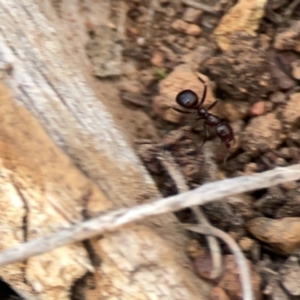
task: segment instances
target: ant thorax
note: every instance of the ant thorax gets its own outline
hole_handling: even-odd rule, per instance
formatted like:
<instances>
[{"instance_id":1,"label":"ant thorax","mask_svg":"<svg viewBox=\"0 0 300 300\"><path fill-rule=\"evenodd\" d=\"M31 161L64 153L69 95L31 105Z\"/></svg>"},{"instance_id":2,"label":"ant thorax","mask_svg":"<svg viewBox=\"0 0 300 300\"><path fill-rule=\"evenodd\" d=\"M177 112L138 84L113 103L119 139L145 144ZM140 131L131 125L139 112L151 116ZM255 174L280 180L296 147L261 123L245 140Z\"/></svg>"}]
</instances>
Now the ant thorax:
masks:
<instances>
[{"instance_id":1,"label":"ant thorax","mask_svg":"<svg viewBox=\"0 0 300 300\"><path fill-rule=\"evenodd\" d=\"M210 126L217 126L223 121L220 118L212 114L208 113L207 112L206 119L206 124Z\"/></svg>"},{"instance_id":2,"label":"ant thorax","mask_svg":"<svg viewBox=\"0 0 300 300\"><path fill-rule=\"evenodd\" d=\"M206 109L201 107L199 109L198 107L197 113L199 117L206 119L207 115L208 114Z\"/></svg>"}]
</instances>

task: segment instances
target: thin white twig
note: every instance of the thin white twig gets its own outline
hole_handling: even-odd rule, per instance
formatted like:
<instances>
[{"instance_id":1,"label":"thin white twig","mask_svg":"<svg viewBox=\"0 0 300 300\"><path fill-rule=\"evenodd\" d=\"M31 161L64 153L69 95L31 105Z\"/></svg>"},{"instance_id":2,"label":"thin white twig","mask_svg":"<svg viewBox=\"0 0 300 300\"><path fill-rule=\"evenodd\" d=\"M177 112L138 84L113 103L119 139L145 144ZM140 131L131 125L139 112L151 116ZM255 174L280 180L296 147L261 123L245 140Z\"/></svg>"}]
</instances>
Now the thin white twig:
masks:
<instances>
[{"instance_id":1,"label":"thin white twig","mask_svg":"<svg viewBox=\"0 0 300 300\"><path fill-rule=\"evenodd\" d=\"M11 248L5 251L0 254L0 267L19 261L27 260L30 257L38 255L68 244L85 240L104 233L114 231L122 226L132 222L144 219L148 217L165 213L177 211L184 208L203 204L221 199L231 195L259 189L266 188L282 183L300 179L300 164L287 167L278 167L272 170L261 173L229 179L222 180L205 184L198 188L187 192L130 208L124 209L119 209L105 213L104 211L100 216L75 225L67 229L63 229L49 236L39 238Z\"/></svg>"},{"instance_id":2,"label":"thin white twig","mask_svg":"<svg viewBox=\"0 0 300 300\"><path fill-rule=\"evenodd\" d=\"M243 254L238 245L233 238L226 233L214 227L205 225L200 225L188 224L183 227L192 231L203 234L216 236L225 242L228 246L234 255L235 259L240 271L240 276L243 294L243 300L254 300L254 295L252 286L252 282L249 268L246 260Z\"/></svg>"},{"instance_id":3,"label":"thin white twig","mask_svg":"<svg viewBox=\"0 0 300 300\"><path fill-rule=\"evenodd\" d=\"M183 193L188 191L189 189L183 176L182 172L176 167L177 165L172 155L167 151L162 150L158 156L162 164L167 171L174 182L176 186L179 193ZM213 265L213 269L210 275L210 279L215 279L219 277L221 273L222 269L222 257L220 248L217 239L213 236L206 236L207 243L210 250ZM192 206L191 209L199 224L211 226L209 222L202 210L199 206Z\"/></svg>"}]
</instances>

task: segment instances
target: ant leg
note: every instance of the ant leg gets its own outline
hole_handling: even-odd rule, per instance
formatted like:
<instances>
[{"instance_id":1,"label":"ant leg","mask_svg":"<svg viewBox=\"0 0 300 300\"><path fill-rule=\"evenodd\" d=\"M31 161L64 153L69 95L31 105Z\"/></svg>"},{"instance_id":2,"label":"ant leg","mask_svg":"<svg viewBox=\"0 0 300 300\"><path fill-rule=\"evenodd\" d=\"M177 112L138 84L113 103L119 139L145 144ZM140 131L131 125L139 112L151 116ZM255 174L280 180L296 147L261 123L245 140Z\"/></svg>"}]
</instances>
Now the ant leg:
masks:
<instances>
[{"instance_id":1,"label":"ant leg","mask_svg":"<svg viewBox=\"0 0 300 300\"><path fill-rule=\"evenodd\" d=\"M225 145L227 149L226 154L223 161L223 165L225 166L230 153L229 151L230 145L230 143L228 142L224 142L224 146Z\"/></svg>"},{"instance_id":2,"label":"ant leg","mask_svg":"<svg viewBox=\"0 0 300 300\"><path fill-rule=\"evenodd\" d=\"M203 147L209 136L209 134L206 126L204 122L203 126L204 126L205 135L203 139L202 146L201 144L200 149Z\"/></svg>"},{"instance_id":3,"label":"ant leg","mask_svg":"<svg viewBox=\"0 0 300 300\"><path fill-rule=\"evenodd\" d=\"M207 111L208 111L214 107L218 102L218 100L217 100L211 104L207 109Z\"/></svg>"},{"instance_id":4,"label":"ant leg","mask_svg":"<svg viewBox=\"0 0 300 300\"><path fill-rule=\"evenodd\" d=\"M198 76L198 79L202 82L204 86L204 90L202 96L202 97L199 103L199 108L204 102L206 97L207 91L207 86L204 80Z\"/></svg>"},{"instance_id":5,"label":"ant leg","mask_svg":"<svg viewBox=\"0 0 300 300\"><path fill-rule=\"evenodd\" d=\"M181 110L175 107L172 107L170 108L178 112L185 114L191 114L194 112L189 112Z\"/></svg>"}]
</instances>

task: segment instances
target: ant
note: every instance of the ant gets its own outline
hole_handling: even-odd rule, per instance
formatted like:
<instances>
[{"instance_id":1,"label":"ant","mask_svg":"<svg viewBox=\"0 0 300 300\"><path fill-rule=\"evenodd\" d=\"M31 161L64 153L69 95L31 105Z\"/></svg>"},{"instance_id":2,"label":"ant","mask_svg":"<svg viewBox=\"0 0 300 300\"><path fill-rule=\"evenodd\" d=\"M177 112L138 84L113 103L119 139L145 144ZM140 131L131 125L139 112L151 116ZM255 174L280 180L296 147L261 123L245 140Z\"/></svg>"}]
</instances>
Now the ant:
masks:
<instances>
[{"instance_id":1,"label":"ant","mask_svg":"<svg viewBox=\"0 0 300 300\"><path fill-rule=\"evenodd\" d=\"M207 140L209 136L208 131L206 126L214 127L217 135L229 150L230 146L230 142L234 139L234 134L231 126L224 120L215 115L208 112L210 110L216 105L218 101L213 102L206 110L203 106L207 92L207 86L205 82L198 75L198 79L202 82L204 86L204 90L200 102L198 95L193 91L188 89L182 91L176 96L176 100L177 104L186 109L195 110L197 111L193 112L181 110L175 107L171 108L178 112L186 114L190 114L195 113L198 117L196 122L202 119L205 120L204 124L205 136L202 144L200 148L204 145Z\"/></svg>"}]
</instances>

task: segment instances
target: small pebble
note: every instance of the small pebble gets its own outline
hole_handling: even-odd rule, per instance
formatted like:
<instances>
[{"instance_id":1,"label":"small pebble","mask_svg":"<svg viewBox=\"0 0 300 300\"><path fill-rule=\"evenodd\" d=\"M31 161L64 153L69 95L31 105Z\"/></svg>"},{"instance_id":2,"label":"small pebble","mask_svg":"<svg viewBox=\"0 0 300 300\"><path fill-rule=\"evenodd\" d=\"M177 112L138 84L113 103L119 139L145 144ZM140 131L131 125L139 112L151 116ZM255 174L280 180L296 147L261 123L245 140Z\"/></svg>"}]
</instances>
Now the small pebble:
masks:
<instances>
[{"instance_id":1,"label":"small pebble","mask_svg":"<svg viewBox=\"0 0 300 300\"><path fill-rule=\"evenodd\" d=\"M249 174L257 172L258 168L258 165L255 163L249 163L245 165L244 168L244 172L248 174Z\"/></svg>"},{"instance_id":2,"label":"small pebble","mask_svg":"<svg viewBox=\"0 0 300 300\"><path fill-rule=\"evenodd\" d=\"M226 101L221 101L218 106L218 110L223 118L225 118L231 122L232 122L245 118L249 113L249 103L248 103L244 101L240 101L224 100Z\"/></svg>"},{"instance_id":3,"label":"small pebble","mask_svg":"<svg viewBox=\"0 0 300 300\"><path fill-rule=\"evenodd\" d=\"M277 157L275 161L275 164L278 166L286 166L287 164L287 162L285 161L286 160L280 157Z\"/></svg>"},{"instance_id":4,"label":"small pebble","mask_svg":"<svg viewBox=\"0 0 300 300\"><path fill-rule=\"evenodd\" d=\"M147 87L151 85L155 80L154 73L153 75L153 70L151 69L146 69L142 71L139 76L139 82L143 84L143 85Z\"/></svg>"},{"instance_id":5,"label":"small pebble","mask_svg":"<svg viewBox=\"0 0 300 300\"><path fill-rule=\"evenodd\" d=\"M297 124L299 120L300 114L300 93L294 93L290 95L290 98L287 104L284 108L282 115L282 118L286 128L288 129Z\"/></svg>"},{"instance_id":6,"label":"small pebble","mask_svg":"<svg viewBox=\"0 0 300 300\"><path fill-rule=\"evenodd\" d=\"M176 41L176 37L177 39L176 35L171 34L166 37L166 42L170 43L171 44L175 43Z\"/></svg>"},{"instance_id":7,"label":"small pebble","mask_svg":"<svg viewBox=\"0 0 300 300\"><path fill-rule=\"evenodd\" d=\"M155 51L151 59L152 66L153 65L159 67L161 67L163 65L164 59L164 54L160 51Z\"/></svg>"},{"instance_id":8,"label":"small pebble","mask_svg":"<svg viewBox=\"0 0 300 300\"><path fill-rule=\"evenodd\" d=\"M209 254L205 254L205 255L196 258L193 262L193 266L195 271L198 276L202 278L209 279L213 270L213 265L211 257Z\"/></svg>"},{"instance_id":9,"label":"small pebble","mask_svg":"<svg viewBox=\"0 0 300 300\"><path fill-rule=\"evenodd\" d=\"M239 154L236 159L237 159L238 162L242 164L246 164L250 161L250 157L248 153L244 152L244 153Z\"/></svg>"},{"instance_id":10,"label":"small pebble","mask_svg":"<svg viewBox=\"0 0 300 300\"><path fill-rule=\"evenodd\" d=\"M269 102L264 102L265 104L265 112L263 113L268 113L273 111L273 108L274 106L272 102L268 101Z\"/></svg>"},{"instance_id":11,"label":"small pebble","mask_svg":"<svg viewBox=\"0 0 300 300\"><path fill-rule=\"evenodd\" d=\"M136 36L140 33L139 32L138 28L134 27L129 27L125 30L127 30L127 35L130 36Z\"/></svg>"},{"instance_id":12,"label":"small pebble","mask_svg":"<svg viewBox=\"0 0 300 300\"><path fill-rule=\"evenodd\" d=\"M182 57L182 61L187 64L193 66L191 67L196 69L194 70L198 70L198 67L204 60L212 55L212 51L209 47L203 46L198 46L192 51L191 51ZM191 37L196 40L196 46L199 42L199 40L194 37Z\"/></svg>"},{"instance_id":13,"label":"small pebble","mask_svg":"<svg viewBox=\"0 0 300 300\"><path fill-rule=\"evenodd\" d=\"M252 106L250 110L252 115L255 116L259 116L264 114L265 110L265 103L264 101L260 101L258 102L257 102Z\"/></svg>"},{"instance_id":14,"label":"small pebble","mask_svg":"<svg viewBox=\"0 0 300 300\"><path fill-rule=\"evenodd\" d=\"M202 11L198 9L196 9L192 7L187 7L183 15L183 20L190 23L197 23L201 15L202 15Z\"/></svg>"},{"instance_id":15,"label":"small pebble","mask_svg":"<svg viewBox=\"0 0 300 300\"><path fill-rule=\"evenodd\" d=\"M186 34L194 36L198 36L202 33L202 29L197 25L193 24L190 24L187 28L185 32L186 32Z\"/></svg>"},{"instance_id":16,"label":"small pebble","mask_svg":"<svg viewBox=\"0 0 300 300\"><path fill-rule=\"evenodd\" d=\"M294 181L290 181L288 182L287 182L280 184L281 187L286 190L292 190L297 188L298 184Z\"/></svg>"},{"instance_id":17,"label":"small pebble","mask_svg":"<svg viewBox=\"0 0 300 300\"><path fill-rule=\"evenodd\" d=\"M239 242L239 244L243 251L246 252L250 251L253 245L254 245L254 241L251 239L247 237L243 237Z\"/></svg>"},{"instance_id":18,"label":"small pebble","mask_svg":"<svg viewBox=\"0 0 300 300\"><path fill-rule=\"evenodd\" d=\"M292 62L292 75L295 79L300 80L300 60L295 60L297 61Z\"/></svg>"},{"instance_id":19,"label":"small pebble","mask_svg":"<svg viewBox=\"0 0 300 300\"><path fill-rule=\"evenodd\" d=\"M230 300L229 296L226 293L223 288L219 287L214 287L211 292L210 297L209 299L212 300Z\"/></svg>"},{"instance_id":20,"label":"small pebble","mask_svg":"<svg viewBox=\"0 0 300 300\"><path fill-rule=\"evenodd\" d=\"M230 231L228 234L235 240L237 240L239 237L239 233L235 231Z\"/></svg>"},{"instance_id":21,"label":"small pebble","mask_svg":"<svg viewBox=\"0 0 300 300\"><path fill-rule=\"evenodd\" d=\"M291 158L291 153L290 148L284 147L283 147L279 149L278 154L279 156L284 158L287 159Z\"/></svg>"},{"instance_id":22,"label":"small pebble","mask_svg":"<svg viewBox=\"0 0 300 300\"><path fill-rule=\"evenodd\" d=\"M143 88L140 82L136 81L123 80L120 84L119 87L122 92L128 92L137 94L141 94Z\"/></svg>"},{"instance_id":23,"label":"small pebble","mask_svg":"<svg viewBox=\"0 0 300 300\"><path fill-rule=\"evenodd\" d=\"M270 64L270 72L275 81L277 86L281 89L283 90L287 90L290 89L296 85L296 84L295 80L286 74L275 61L275 58L273 58L273 62L271 63Z\"/></svg>"},{"instance_id":24,"label":"small pebble","mask_svg":"<svg viewBox=\"0 0 300 300\"><path fill-rule=\"evenodd\" d=\"M195 48L197 43L197 39L193 36L188 36L187 38L186 47L189 49L193 49Z\"/></svg>"},{"instance_id":25,"label":"small pebble","mask_svg":"<svg viewBox=\"0 0 300 300\"><path fill-rule=\"evenodd\" d=\"M274 103L275 104L281 104L286 103L286 97L284 93L277 91L279 92L272 93L270 97L270 101Z\"/></svg>"},{"instance_id":26,"label":"small pebble","mask_svg":"<svg viewBox=\"0 0 300 300\"><path fill-rule=\"evenodd\" d=\"M174 21L171 25L172 28L177 31L182 32L186 32L186 31L189 26L190 25L186 22L180 19L178 19Z\"/></svg>"},{"instance_id":27,"label":"small pebble","mask_svg":"<svg viewBox=\"0 0 300 300\"><path fill-rule=\"evenodd\" d=\"M175 9L171 7L167 7L165 10L166 16L171 19L173 19L176 14L176 10Z\"/></svg>"},{"instance_id":28,"label":"small pebble","mask_svg":"<svg viewBox=\"0 0 300 300\"><path fill-rule=\"evenodd\" d=\"M288 139L289 139L296 143L299 143L300 139L300 133L296 132L290 132L288 135Z\"/></svg>"},{"instance_id":29,"label":"small pebble","mask_svg":"<svg viewBox=\"0 0 300 300\"><path fill-rule=\"evenodd\" d=\"M141 37L138 37L136 41L138 45L140 45L141 46L145 44L145 38Z\"/></svg>"}]
</instances>

